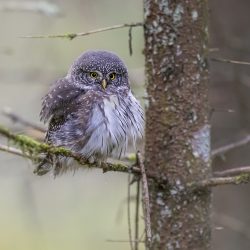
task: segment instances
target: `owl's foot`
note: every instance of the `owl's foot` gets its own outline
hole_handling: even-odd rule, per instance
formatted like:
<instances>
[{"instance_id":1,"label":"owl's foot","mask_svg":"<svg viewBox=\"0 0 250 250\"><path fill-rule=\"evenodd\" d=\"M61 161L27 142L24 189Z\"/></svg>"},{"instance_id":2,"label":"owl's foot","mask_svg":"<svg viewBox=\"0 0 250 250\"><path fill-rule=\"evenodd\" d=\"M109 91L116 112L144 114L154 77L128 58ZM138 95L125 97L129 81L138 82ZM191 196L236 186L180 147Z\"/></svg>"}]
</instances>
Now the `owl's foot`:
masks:
<instances>
[{"instance_id":1,"label":"owl's foot","mask_svg":"<svg viewBox=\"0 0 250 250\"><path fill-rule=\"evenodd\" d=\"M105 162L99 162L100 167L102 168L103 172L104 173L108 171L108 164Z\"/></svg>"},{"instance_id":2,"label":"owl's foot","mask_svg":"<svg viewBox=\"0 0 250 250\"><path fill-rule=\"evenodd\" d=\"M36 167L33 172L33 173L38 175L40 176L44 175L49 172L52 168L52 159L51 155L47 154L44 159L41 160L41 161Z\"/></svg>"},{"instance_id":3,"label":"owl's foot","mask_svg":"<svg viewBox=\"0 0 250 250\"><path fill-rule=\"evenodd\" d=\"M102 168L104 173L105 171L106 173L108 166L106 162L106 160L101 159L97 157L91 156L87 159L85 158L82 159L86 162L87 160L87 162L90 166L91 168L92 166L95 167Z\"/></svg>"},{"instance_id":4,"label":"owl's foot","mask_svg":"<svg viewBox=\"0 0 250 250\"><path fill-rule=\"evenodd\" d=\"M40 166L42 165L38 165L34 170L33 173L38 175L41 176L46 174L51 170L51 166L48 165L50 164L44 163L44 165Z\"/></svg>"},{"instance_id":5,"label":"owl's foot","mask_svg":"<svg viewBox=\"0 0 250 250\"><path fill-rule=\"evenodd\" d=\"M33 173L34 173L40 176L44 175L53 170L53 173L54 177L58 175L61 172L62 168L62 163L58 157L57 156L53 156L49 154L48 153L42 161L41 159L41 161L34 170Z\"/></svg>"}]
</instances>

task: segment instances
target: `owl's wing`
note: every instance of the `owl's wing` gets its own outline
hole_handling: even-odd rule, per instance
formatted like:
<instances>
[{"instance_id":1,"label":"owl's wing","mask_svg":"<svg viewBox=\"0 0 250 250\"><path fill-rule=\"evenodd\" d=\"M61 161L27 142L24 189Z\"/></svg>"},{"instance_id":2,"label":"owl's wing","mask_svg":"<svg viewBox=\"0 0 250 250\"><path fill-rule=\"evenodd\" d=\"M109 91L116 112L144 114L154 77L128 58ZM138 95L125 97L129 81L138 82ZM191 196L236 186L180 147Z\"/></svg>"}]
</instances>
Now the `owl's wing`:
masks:
<instances>
[{"instance_id":1,"label":"owl's wing","mask_svg":"<svg viewBox=\"0 0 250 250\"><path fill-rule=\"evenodd\" d=\"M69 110L70 105L69 104L77 97L85 92L80 86L79 84L72 83L68 80L66 78L62 78L57 81L51 86L50 90L46 96L42 99L42 108L40 113L40 117L41 121L47 122L51 117L56 117L57 118L65 115L66 112L70 112L72 110Z\"/></svg>"},{"instance_id":2,"label":"owl's wing","mask_svg":"<svg viewBox=\"0 0 250 250\"><path fill-rule=\"evenodd\" d=\"M49 124L45 140L48 143L57 146L65 146L74 149L71 145L76 145L77 148L81 148L86 144L92 131L87 130L88 124L93 111L93 106L97 99L97 98L93 93L93 91L87 91L82 88L84 87L70 82L64 78L57 81L51 88L48 94L43 98L42 109L40 115L41 119L46 123L49 119ZM42 175L53 169L56 176L62 167L62 163L59 156L54 157L48 153L37 167L35 171L38 175Z\"/></svg>"},{"instance_id":3,"label":"owl's wing","mask_svg":"<svg viewBox=\"0 0 250 250\"><path fill-rule=\"evenodd\" d=\"M83 92L73 98L65 100L66 102L62 104L66 107L60 109L60 106L51 106L51 110L47 111L50 117L49 125L46 136L45 140L46 142L55 146L61 146L66 147L72 150L77 152L84 147L89 139L95 126L90 128L89 127L89 122L94 111L93 109L97 100L97 98L93 91L86 91L86 93ZM62 167L62 162L59 156L54 157L48 153L45 157L40 163L37 167L35 171L38 175L42 175L47 173L52 169L54 169L54 175L56 175L61 171Z\"/></svg>"},{"instance_id":4,"label":"owl's wing","mask_svg":"<svg viewBox=\"0 0 250 250\"><path fill-rule=\"evenodd\" d=\"M73 100L67 104L67 107L65 107L64 114L53 116L51 118L47 135L47 141L52 142L52 144L59 146L65 146L72 149L83 148L88 141L93 131L97 128L103 123L103 118L101 113L93 123L91 120L93 115L99 108L102 97L94 91L90 90L85 93L78 96Z\"/></svg>"}]
</instances>

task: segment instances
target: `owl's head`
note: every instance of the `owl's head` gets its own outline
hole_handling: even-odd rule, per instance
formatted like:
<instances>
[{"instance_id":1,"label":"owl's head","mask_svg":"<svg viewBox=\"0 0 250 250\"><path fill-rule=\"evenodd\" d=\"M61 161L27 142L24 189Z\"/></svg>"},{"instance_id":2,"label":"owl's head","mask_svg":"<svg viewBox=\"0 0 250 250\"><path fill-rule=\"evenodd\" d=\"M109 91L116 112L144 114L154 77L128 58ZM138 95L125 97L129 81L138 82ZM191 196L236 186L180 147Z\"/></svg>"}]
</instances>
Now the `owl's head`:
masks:
<instances>
[{"instance_id":1,"label":"owl's head","mask_svg":"<svg viewBox=\"0 0 250 250\"><path fill-rule=\"evenodd\" d=\"M79 57L75 60L70 69L67 76L75 83L80 84L86 89L100 90L105 91L113 91L117 89L129 89L128 73L125 65L121 59L115 54L111 52L105 51L88 51L84 53Z\"/></svg>"}]
</instances>

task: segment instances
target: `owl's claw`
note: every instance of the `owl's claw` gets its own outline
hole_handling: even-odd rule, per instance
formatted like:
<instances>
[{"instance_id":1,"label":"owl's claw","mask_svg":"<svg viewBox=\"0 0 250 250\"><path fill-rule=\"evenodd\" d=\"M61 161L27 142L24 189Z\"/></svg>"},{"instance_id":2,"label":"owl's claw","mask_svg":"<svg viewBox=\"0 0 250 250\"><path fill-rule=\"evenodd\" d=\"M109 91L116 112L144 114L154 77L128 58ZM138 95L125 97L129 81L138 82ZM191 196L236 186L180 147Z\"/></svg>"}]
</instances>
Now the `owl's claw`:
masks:
<instances>
[{"instance_id":1,"label":"owl's claw","mask_svg":"<svg viewBox=\"0 0 250 250\"><path fill-rule=\"evenodd\" d=\"M43 160L37 165L33 172L33 173L38 175L41 176L47 174L52 168L51 163L52 165L52 159L51 155L47 154Z\"/></svg>"},{"instance_id":2,"label":"owl's claw","mask_svg":"<svg viewBox=\"0 0 250 250\"><path fill-rule=\"evenodd\" d=\"M101 162L99 163L102 169L103 169L103 173L106 173L108 170L108 164L105 162Z\"/></svg>"}]
</instances>

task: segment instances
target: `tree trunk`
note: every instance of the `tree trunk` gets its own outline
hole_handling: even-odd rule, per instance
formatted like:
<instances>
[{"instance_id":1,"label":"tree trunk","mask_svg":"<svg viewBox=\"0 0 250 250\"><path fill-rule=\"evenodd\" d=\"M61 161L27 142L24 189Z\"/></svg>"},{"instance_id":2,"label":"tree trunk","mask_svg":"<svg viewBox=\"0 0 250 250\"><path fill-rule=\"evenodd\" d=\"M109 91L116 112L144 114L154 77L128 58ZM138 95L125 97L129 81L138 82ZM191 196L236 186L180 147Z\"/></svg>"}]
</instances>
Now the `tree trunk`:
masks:
<instances>
[{"instance_id":1,"label":"tree trunk","mask_svg":"<svg viewBox=\"0 0 250 250\"><path fill-rule=\"evenodd\" d=\"M152 243L148 248L153 250L157 249L184 249L193 250L200 249L204 250L210 247L210 189L195 191L187 187L187 183L192 183L210 176L210 127L208 123L209 108L208 103L208 73L205 55L207 51L207 4L205 0L144 0L145 26L145 51L148 100L146 110L146 131L145 164L148 173L158 177L159 181L149 180L149 187L151 210Z\"/></svg>"}]
</instances>

